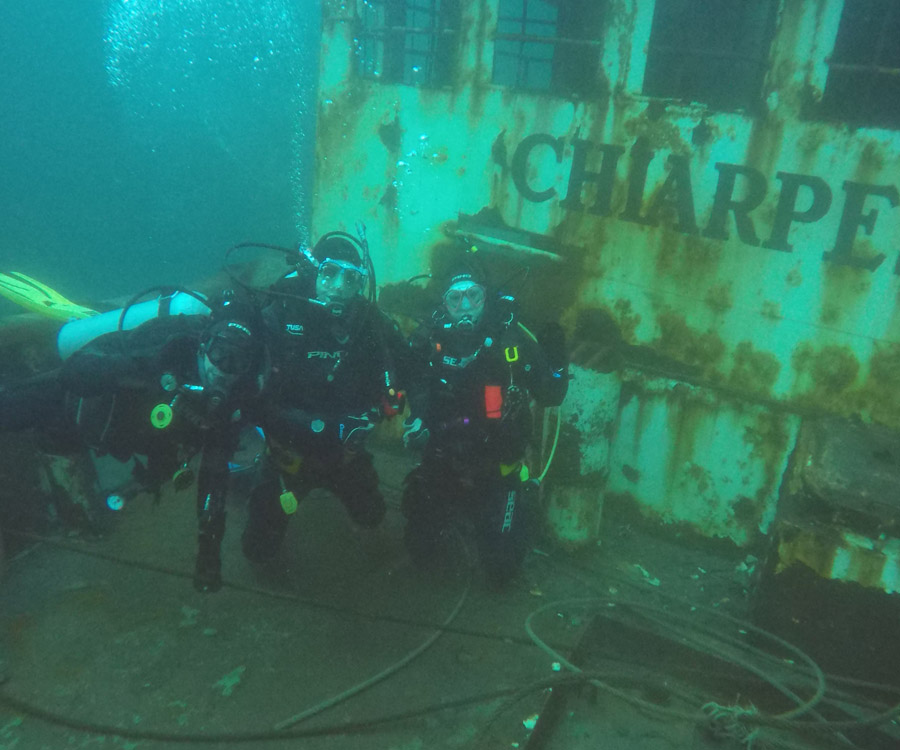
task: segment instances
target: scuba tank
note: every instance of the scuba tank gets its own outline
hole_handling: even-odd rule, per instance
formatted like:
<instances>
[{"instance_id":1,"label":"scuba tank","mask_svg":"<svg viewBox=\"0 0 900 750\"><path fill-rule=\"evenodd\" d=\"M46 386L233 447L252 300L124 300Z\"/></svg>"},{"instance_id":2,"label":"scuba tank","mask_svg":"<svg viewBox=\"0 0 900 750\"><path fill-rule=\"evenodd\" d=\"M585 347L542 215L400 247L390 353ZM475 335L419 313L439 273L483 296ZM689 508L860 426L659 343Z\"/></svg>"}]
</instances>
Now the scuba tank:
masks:
<instances>
[{"instance_id":1,"label":"scuba tank","mask_svg":"<svg viewBox=\"0 0 900 750\"><path fill-rule=\"evenodd\" d=\"M75 352L101 335L119 330L130 330L154 318L183 314L188 315L209 315L211 311L203 295L185 290L164 290L155 298L89 317L71 321L62 326L57 335L57 349L61 358L65 360Z\"/></svg>"}]
</instances>

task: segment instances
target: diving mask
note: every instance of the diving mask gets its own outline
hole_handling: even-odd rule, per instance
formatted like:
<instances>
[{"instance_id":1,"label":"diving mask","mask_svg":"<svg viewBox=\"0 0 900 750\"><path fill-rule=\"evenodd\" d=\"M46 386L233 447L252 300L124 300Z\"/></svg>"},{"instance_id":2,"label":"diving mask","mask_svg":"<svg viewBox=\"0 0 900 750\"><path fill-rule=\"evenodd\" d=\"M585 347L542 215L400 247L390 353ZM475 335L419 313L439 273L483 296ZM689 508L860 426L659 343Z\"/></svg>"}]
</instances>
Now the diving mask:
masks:
<instances>
[{"instance_id":1,"label":"diving mask","mask_svg":"<svg viewBox=\"0 0 900 750\"><path fill-rule=\"evenodd\" d=\"M252 334L249 328L236 321L228 321L214 326L211 334L202 346L202 353L206 355L211 365L224 374L235 375L242 375L251 369L257 360L257 348Z\"/></svg>"},{"instance_id":2,"label":"diving mask","mask_svg":"<svg viewBox=\"0 0 900 750\"><path fill-rule=\"evenodd\" d=\"M327 304L347 302L363 292L365 287L368 275L365 270L349 262L327 258L319 264L316 277L316 297L318 301Z\"/></svg>"},{"instance_id":3,"label":"diving mask","mask_svg":"<svg viewBox=\"0 0 900 750\"><path fill-rule=\"evenodd\" d=\"M260 350L258 343L248 327L239 322L231 320L218 322L212 326L198 352L198 369L203 391L207 394L211 407L216 407L229 399L234 388L251 374L259 364Z\"/></svg>"},{"instance_id":4,"label":"diving mask","mask_svg":"<svg viewBox=\"0 0 900 750\"><path fill-rule=\"evenodd\" d=\"M486 292L485 288L471 280L461 280L451 285L442 297L448 316L454 324L462 328L473 327L478 323L484 311Z\"/></svg>"}]
</instances>

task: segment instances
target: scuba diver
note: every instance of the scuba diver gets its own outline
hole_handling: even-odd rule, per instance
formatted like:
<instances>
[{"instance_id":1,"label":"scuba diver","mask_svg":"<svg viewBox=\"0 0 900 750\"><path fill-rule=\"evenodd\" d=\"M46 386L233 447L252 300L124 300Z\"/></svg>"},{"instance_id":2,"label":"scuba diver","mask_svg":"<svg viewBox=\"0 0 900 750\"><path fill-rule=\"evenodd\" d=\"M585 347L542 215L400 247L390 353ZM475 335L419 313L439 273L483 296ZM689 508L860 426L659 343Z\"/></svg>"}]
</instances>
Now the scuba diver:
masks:
<instances>
[{"instance_id":1,"label":"scuba diver","mask_svg":"<svg viewBox=\"0 0 900 750\"><path fill-rule=\"evenodd\" d=\"M221 585L220 547L225 525L225 498L229 480L229 461L237 448L241 427L250 424L253 405L264 385L268 368L256 305L227 290L209 314L157 316L130 330L119 329L97 336L66 357L59 368L0 389L0 430L13 431L36 427L48 443L49 453L69 454L89 448L124 462L135 459L134 477L138 484L156 493L164 482L172 478L179 488L188 486L194 478L188 462L201 453L197 483L198 549L193 585L200 591L217 591Z\"/></svg>"},{"instance_id":2,"label":"scuba diver","mask_svg":"<svg viewBox=\"0 0 900 750\"><path fill-rule=\"evenodd\" d=\"M544 346L517 320L513 296L493 293L471 252L448 273L440 306L433 312L432 319L411 334L410 345L418 366L409 386L410 413L404 424L403 440L406 446L424 448L420 463L406 478L401 508L407 520L404 540L409 554L418 565L434 564L453 529L470 528L482 567L491 585L501 586L517 572L527 550L527 514L538 483L530 478L524 457L532 434L531 400L542 406L559 406L566 393L569 380L563 330L555 323L546 327Z\"/></svg>"},{"instance_id":3,"label":"scuba diver","mask_svg":"<svg viewBox=\"0 0 900 750\"><path fill-rule=\"evenodd\" d=\"M378 476L364 442L378 421L401 413L403 395L395 381L395 365L401 365L408 349L396 325L376 306L374 272L361 223L358 238L340 231L325 233L311 249L302 249L297 267L267 290L271 300L262 311L272 358L272 377L263 404L261 425L268 441L262 479L251 495L248 520L241 540L245 556L254 563L266 563L275 557L299 500L313 488L325 488L338 497L356 526L369 529L379 525L385 513L385 503L378 486Z\"/></svg>"}]
</instances>

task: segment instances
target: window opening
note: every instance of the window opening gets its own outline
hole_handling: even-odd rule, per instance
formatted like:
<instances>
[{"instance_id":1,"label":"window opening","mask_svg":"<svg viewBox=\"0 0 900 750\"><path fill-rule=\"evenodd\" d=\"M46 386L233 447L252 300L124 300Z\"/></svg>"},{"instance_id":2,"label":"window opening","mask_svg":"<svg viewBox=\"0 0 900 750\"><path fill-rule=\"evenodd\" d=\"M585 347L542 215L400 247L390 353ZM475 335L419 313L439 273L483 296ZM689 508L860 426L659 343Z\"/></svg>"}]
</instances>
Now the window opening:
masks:
<instances>
[{"instance_id":1,"label":"window opening","mask_svg":"<svg viewBox=\"0 0 900 750\"><path fill-rule=\"evenodd\" d=\"M361 0L359 7L360 28L357 36L358 72L362 77L393 83L427 86L443 86L452 83L456 54L460 21L460 0Z\"/></svg>"},{"instance_id":2,"label":"window opening","mask_svg":"<svg viewBox=\"0 0 900 750\"><path fill-rule=\"evenodd\" d=\"M828 59L829 71L821 107L824 116L860 125L900 129L900 4L895 0L845 0L833 54Z\"/></svg>"},{"instance_id":3,"label":"window opening","mask_svg":"<svg viewBox=\"0 0 900 750\"><path fill-rule=\"evenodd\" d=\"M716 109L752 109L759 105L771 42L774 32L775 0L657 0L654 12L642 93L649 96L705 103Z\"/></svg>"},{"instance_id":4,"label":"window opening","mask_svg":"<svg viewBox=\"0 0 900 750\"><path fill-rule=\"evenodd\" d=\"M494 47L493 83L531 90L550 90L565 94L582 94L595 92L598 87L598 72L600 53L600 37L605 3L601 0L588 3L571 0L500 0Z\"/></svg>"}]
</instances>

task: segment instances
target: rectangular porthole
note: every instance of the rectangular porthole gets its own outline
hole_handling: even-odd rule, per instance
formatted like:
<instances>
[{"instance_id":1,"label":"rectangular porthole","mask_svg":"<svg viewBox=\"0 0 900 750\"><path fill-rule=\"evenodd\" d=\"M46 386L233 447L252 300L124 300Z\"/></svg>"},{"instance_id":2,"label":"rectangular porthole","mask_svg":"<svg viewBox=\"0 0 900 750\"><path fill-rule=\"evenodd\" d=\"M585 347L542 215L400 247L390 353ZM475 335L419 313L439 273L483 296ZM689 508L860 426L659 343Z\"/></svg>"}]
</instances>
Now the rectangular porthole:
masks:
<instances>
[{"instance_id":1,"label":"rectangular porthole","mask_svg":"<svg viewBox=\"0 0 900 750\"><path fill-rule=\"evenodd\" d=\"M460 19L460 0L360 0L358 4L359 29L356 36L357 50L357 72L361 77L385 82L427 87L451 86L456 65Z\"/></svg>"},{"instance_id":2,"label":"rectangular porthole","mask_svg":"<svg viewBox=\"0 0 900 750\"><path fill-rule=\"evenodd\" d=\"M598 77L602 24L606 3L602 0L588 3L571 0L499 0L496 32L494 40L493 83L525 90L551 91L564 96L576 96L594 93L598 90Z\"/></svg>"},{"instance_id":3,"label":"rectangular porthole","mask_svg":"<svg viewBox=\"0 0 900 750\"><path fill-rule=\"evenodd\" d=\"M900 125L900 4L895 0L845 0L833 53L827 60L829 70L820 110L824 118L844 121L854 125L897 129Z\"/></svg>"},{"instance_id":4,"label":"rectangular porthole","mask_svg":"<svg viewBox=\"0 0 900 750\"><path fill-rule=\"evenodd\" d=\"M657 0L651 28L643 90L646 96L702 103L721 110L751 110L759 106L769 52L774 33L775 1L766 0Z\"/></svg>"}]
</instances>

